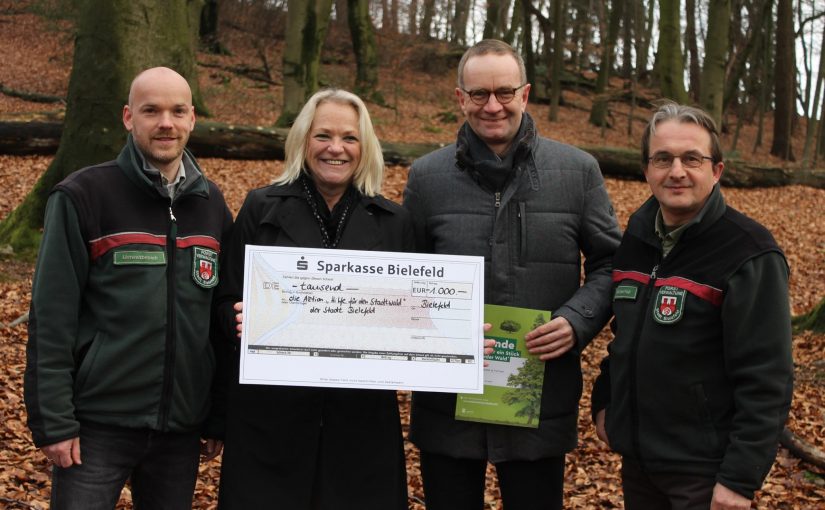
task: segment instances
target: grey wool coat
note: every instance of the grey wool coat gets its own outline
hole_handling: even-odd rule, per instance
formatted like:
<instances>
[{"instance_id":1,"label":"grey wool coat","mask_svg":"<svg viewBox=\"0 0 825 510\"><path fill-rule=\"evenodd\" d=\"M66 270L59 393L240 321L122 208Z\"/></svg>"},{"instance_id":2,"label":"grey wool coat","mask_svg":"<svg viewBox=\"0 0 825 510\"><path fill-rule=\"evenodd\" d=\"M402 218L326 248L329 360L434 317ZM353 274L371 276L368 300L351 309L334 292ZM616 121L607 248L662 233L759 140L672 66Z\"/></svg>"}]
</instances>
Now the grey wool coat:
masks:
<instances>
[{"instance_id":1,"label":"grey wool coat","mask_svg":"<svg viewBox=\"0 0 825 510\"><path fill-rule=\"evenodd\" d=\"M535 429L455 420L455 394L415 392L412 399L411 438L421 450L459 458L486 459L491 461L532 460L561 455L577 447L578 403L583 389L579 355L610 317L611 260L621 234L595 158L573 147L537 136L527 113L525 135L517 142L514 177L498 192L489 188L466 163L461 163L456 152L466 150L465 124L456 143L424 156L413 163L404 195L404 206L412 213L418 251L427 253L473 255L485 257L485 303L547 310L568 320L575 332L577 345L561 357L546 363L539 427ZM581 254L585 256L583 283L581 279Z\"/></svg>"}]
</instances>

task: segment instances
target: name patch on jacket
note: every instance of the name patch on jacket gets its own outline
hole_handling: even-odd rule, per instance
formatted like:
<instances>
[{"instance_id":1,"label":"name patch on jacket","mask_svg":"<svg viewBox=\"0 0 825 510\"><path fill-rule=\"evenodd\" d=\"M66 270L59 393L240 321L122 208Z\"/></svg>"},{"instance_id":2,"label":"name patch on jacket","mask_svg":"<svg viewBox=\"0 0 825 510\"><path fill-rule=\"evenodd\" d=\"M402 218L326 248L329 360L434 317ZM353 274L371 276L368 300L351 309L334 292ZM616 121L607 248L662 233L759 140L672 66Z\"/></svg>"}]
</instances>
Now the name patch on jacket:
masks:
<instances>
[{"instance_id":1,"label":"name patch on jacket","mask_svg":"<svg viewBox=\"0 0 825 510\"><path fill-rule=\"evenodd\" d=\"M619 285L615 290L613 300L636 300L638 292L638 287L631 285Z\"/></svg>"},{"instance_id":2,"label":"name patch on jacket","mask_svg":"<svg viewBox=\"0 0 825 510\"><path fill-rule=\"evenodd\" d=\"M113 258L114 265L165 265L166 261L165 252L159 251L115 251Z\"/></svg>"},{"instance_id":3,"label":"name patch on jacket","mask_svg":"<svg viewBox=\"0 0 825 510\"><path fill-rule=\"evenodd\" d=\"M677 322L683 317L687 290L672 286L666 285L659 288L654 302L653 315L654 320L661 324L672 324Z\"/></svg>"},{"instance_id":4,"label":"name patch on jacket","mask_svg":"<svg viewBox=\"0 0 825 510\"><path fill-rule=\"evenodd\" d=\"M195 246L193 249L193 279L195 283L204 288L211 288L217 285L218 281L218 255L216 251L205 248Z\"/></svg>"}]
</instances>

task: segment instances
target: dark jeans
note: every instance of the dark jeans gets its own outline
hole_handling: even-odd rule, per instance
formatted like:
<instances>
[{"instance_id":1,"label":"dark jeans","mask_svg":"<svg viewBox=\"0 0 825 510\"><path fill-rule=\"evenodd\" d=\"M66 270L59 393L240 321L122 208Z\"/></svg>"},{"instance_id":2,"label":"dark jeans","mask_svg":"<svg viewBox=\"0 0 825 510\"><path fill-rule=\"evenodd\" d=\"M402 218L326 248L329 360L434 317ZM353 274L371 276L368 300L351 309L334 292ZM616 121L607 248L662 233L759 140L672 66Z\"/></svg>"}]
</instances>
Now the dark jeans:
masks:
<instances>
[{"instance_id":1,"label":"dark jeans","mask_svg":"<svg viewBox=\"0 0 825 510\"><path fill-rule=\"evenodd\" d=\"M625 506L625 510L708 510L712 499L713 491L716 481L714 477L696 475L661 473L646 473L637 462L631 459L623 458L622 467L622 481Z\"/></svg>"},{"instance_id":2,"label":"dark jeans","mask_svg":"<svg viewBox=\"0 0 825 510\"><path fill-rule=\"evenodd\" d=\"M487 460L461 459L422 451L420 455L422 476L427 510L481 510L484 506L485 475L487 464ZM562 510L563 503L564 456L530 461L517 461L499 462L495 466L505 510Z\"/></svg>"},{"instance_id":3,"label":"dark jeans","mask_svg":"<svg viewBox=\"0 0 825 510\"><path fill-rule=\"evenodd\" d=\"M53 471L51 505L52 510L109 510L114 509L127 478L131 477L132 498L135 510L191 510L194 487L198 471L200 439L197 431L189 433L162 433L145 429L133 429L83 422L80 431L80 444L81 464L65 468L54 467Z\"/></svg>"}]
</instances>

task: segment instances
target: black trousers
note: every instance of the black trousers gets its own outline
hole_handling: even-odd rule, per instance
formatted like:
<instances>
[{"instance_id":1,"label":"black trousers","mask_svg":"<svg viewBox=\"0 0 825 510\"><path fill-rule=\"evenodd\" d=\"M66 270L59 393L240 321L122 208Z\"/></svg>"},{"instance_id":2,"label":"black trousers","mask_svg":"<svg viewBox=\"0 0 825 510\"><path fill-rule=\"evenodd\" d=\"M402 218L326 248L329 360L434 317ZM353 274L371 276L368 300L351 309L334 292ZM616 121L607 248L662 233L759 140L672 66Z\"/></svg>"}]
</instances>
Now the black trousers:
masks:
<instances>
[{"instance_id":1,"label":"black trousers","mask_svg":"<svg viewBox=\"0 0 825 510\"><path fill-rule=\"evenodd\" d=\"M427 510L483 510L484 504L485 476L487 461L475 459L462 459L421 451L421 469ZM495 466L505 510L562 510L563 503L564 456L560 456L532 461L511 461L495 463Z\"/></svg>"},{"instance_id":2,"label":"black trousers","mask_svg":"<svg viewBox=\"0 0 825 510\"><path fill-rule=\"evenodd\" d=\"M636 461L623 457L622 470L622 482L624 494L625 510L708 510L716 482L715 477L682 474L660 473L646 473Z\"/></svg>"}]
</instances>

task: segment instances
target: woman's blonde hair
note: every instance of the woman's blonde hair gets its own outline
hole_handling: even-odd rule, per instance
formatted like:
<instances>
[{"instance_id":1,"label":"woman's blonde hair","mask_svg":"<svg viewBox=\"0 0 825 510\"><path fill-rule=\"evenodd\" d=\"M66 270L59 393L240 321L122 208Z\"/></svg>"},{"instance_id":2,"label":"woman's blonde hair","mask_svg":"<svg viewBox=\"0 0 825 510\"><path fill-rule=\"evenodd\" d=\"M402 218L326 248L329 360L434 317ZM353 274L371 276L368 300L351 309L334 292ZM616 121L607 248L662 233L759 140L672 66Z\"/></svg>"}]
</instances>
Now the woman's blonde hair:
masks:
<instances>
[{"instance_id":1,"label":"woman's blonde hair","mask_svg":"<svg viewBox=\"0 0 825 510\"><path fill-rule=\"evenodd\" d=\"M384 167L383 155L366 106L358 96L345 90L331 88L322 90L311 96L296 118L288 134L285 144L285 168L283 173L272 182L279 184L288 184L294 182L304 169L307 152L307 140L318 105L328 102L352 106L358 115L359 138L361 147L361 158L353 176L354 185L365 196L374 196L380 193Z\"/></svg>"}]
</instances>

